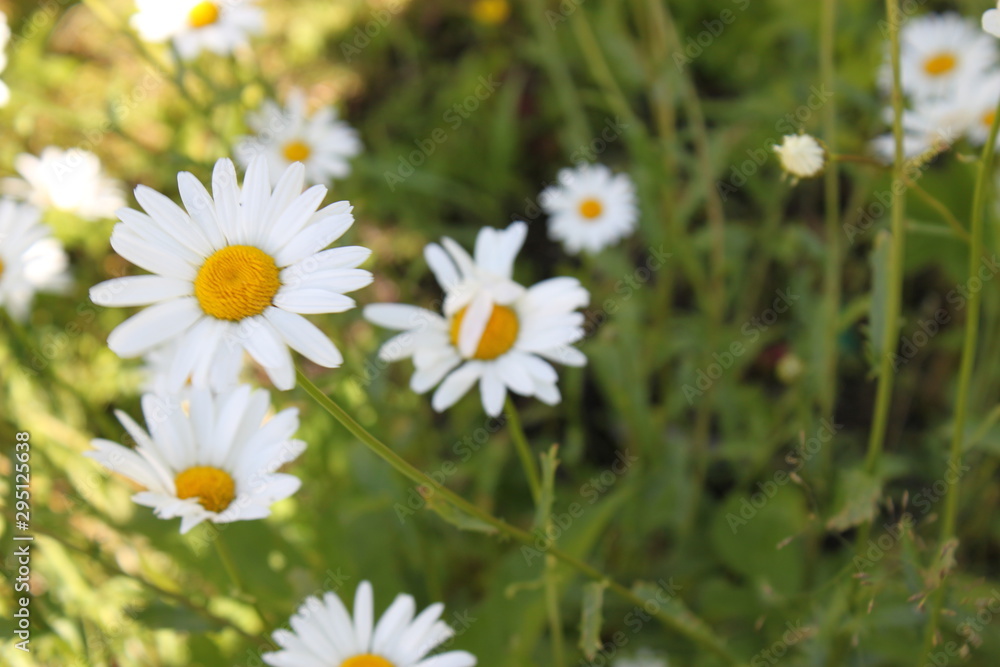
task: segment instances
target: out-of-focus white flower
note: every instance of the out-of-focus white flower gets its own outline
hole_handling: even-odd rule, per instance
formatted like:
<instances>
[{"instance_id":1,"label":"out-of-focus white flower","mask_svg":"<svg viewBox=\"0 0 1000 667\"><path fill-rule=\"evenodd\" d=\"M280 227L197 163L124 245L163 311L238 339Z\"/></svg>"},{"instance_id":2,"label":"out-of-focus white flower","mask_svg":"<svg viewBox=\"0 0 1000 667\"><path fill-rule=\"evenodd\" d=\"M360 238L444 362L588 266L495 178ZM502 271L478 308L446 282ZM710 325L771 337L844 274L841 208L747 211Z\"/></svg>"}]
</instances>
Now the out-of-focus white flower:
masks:
<instances>
[{"instance_id":1,"label":"out-of-focus white flower","mask_svg":"<svg viewBox=\"0 0 1000 667\"><path fill-rule=\"evenodd\" d=\"M39 291L60 292L69 286L67 257L59 241L51 237L49 228L39 222L41 213L33 206L5 198L0 198L0 307L4 307L11 316L18 320L25 320L35 295Z\"/></svg>"},{"instance_id":2,"label":"out-of-focus white flower","mask_svg":"<svg viewBox=\"0 0 1000 667\"><path fill-rule=\"evenodd\" d=\"M7 64L6 47L11 35L6 15L0 10L0 74L4 71ZM2 81L0 81L0 108L8 103L10 95L9 87Z\"/></svg>"},{"instance_id":3,"label":"out-of-focus white flower","mask_svg":"<svg viewBox=\"0 0 1000 667\"><path fill-rule=\"evenodd\" d=\"M782 168L795 180L814 177L822 173L826 160L826 152L820 143L809 134L784 135L782 144L773 146L774 152L778 155Z\"/></svg>"},{"instance_id":4,"label":"out-of-focus white flower","mask_svg":"<svg viewBox=\"0 0 1000 667\"><path fill-rule=\"evenodd\" d=\"M21 198L42 209L54 209L71 213L89 220L112 218L117 210L125 205L119 182L104 175L99 158L91 152L76 148L64 150L54 147L46 147L39 157L28 154L19 154L14 161L14 167L24 179L12 178L4 179L3 188L6 194Z\"/></svg>"},{"instance_id":5,"label":"out-of-focus white flower","mask_svg":"<svg viewBox=\"0 0 1000 667\"><path fill-rule=\"evenodd\" d=\"M562 243L567 253L576 254L582 250L594 254L631 234L635 227L638 215L634 184L627 174L614 175L606 166L581 164L574 169L562 169L558 175L558 184L549 187L540 195L540 203L549 215L548 231L551 238Z\"/></svg>"},{"instance_id":6,"label":"out-of-focus white flower","mask_svg":"<svg viewBox=\"0 0 1000 667\"><path fill-rule=\"evenodd\" d=\"M1000 37L1000 2L997 3L997 8L986 10L982 16L981 22L983 30L996 37Z\"/></svg>"},{"instance_id":7,"label":"out-of-focus white flower","mask_svg":"<svg viewBox=\"0 0 1000 667\"><path fill-rule=\"evenodd\" d=\"M185 59L192 59L205 50L220 55L227 55L239 48L246 46L250 35L260 33L264 25L264 12L255 5L255 0L136 0L137 13L132 17L132 25L144 40L156 43L172 40L180 56Z\"/></svg>"},{"instance_id":8,"label":"out-of-focus white flower","mask_svg":"<svg viewBox=\"0 0 1000 667\"><path fill-rule=\"evenodd\" d=\"M905 110L903 118L904 140L904 157L908 159L927 154L945 152L968 131L973 120L971 109L963 103L953 100L926 102L911 110ZM892 133L878 136L871 144L872 151L882 161L890 163L894 160L895 150L895 141ZM886 115L891 123L891 109L886 109Z\"/></svg>"},{"instance_id":9,"label":"out-of-focus white flower","mask_svg":"<svg viewBox=\"0 0 1000 667\"><path fill-rule=\"evenodd\" d=\"M274 182L291 163L300 162L304 164L307 181L312 184L328 184L333 180L347 176L351 169L349 160L361 152L362 146L357 132L346 123L337 119L337 112L332 106L323 107L310 114L306 113L306 97L302 90L295 89L289 94L287 106L283 108L273 101L267 101L260 110L247 115L247 123L255 135L242 137L236 149L237 158L245 167L256 155L264 155L268 161Z\"/></svg>"}]
</instances>

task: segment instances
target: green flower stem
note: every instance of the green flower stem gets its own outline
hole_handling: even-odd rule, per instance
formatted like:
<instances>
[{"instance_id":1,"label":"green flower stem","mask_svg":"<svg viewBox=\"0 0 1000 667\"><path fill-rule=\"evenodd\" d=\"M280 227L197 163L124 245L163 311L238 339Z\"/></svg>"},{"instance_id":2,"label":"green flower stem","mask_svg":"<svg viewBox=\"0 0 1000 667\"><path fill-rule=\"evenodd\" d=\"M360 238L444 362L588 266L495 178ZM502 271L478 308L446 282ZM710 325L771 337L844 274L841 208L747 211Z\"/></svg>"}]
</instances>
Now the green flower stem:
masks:
<instances>
[{"instance_id":1,"label":"green flower stem","mask_svg":"<svg viewBox=\"0 0 1000 667\"><path fill-rule=\"evenodd\" d=\"M982 294L982 289L970 292L966 319L952 437L948 466L947 470L957 470L961 465L971 381L978 343ZM984 210L989 178L992 174L994 151L1000 126L1000 102L998 104L989 135L979 162L972 204L968 268L971 283L976 278L984 251ZM924 660L933 647L945 594L944 576L930 599L928 619L920 661ZM954 538L960 488L959 479L948 485L945 497L940 538L942 545Z\"/></svg>"},{"instance_id":2,"label":"green flower stem","mask_svg":"<svg viewBox=\"0 0 1000 667\"><path fill-rule=\"evenodd\" d=\"M545 556L545 591L546 605L550 628L553 661L554 667L564 667L566 663L562 620L559 603L558 579L556 571L558 560L550 554ZM547 522L551 527L551 519Z\"/></svg>"},{"instance_id":3,"label":"green flower stem","mask_svg":"<svg viewBox=\"0 0 1000 667\"><path fill-rule=\"evenodd\" d=\"M220 532L213 541L217 553L227 574L236 590L243 598L244 600L249 601L258 616L265 627L270 627L271 622L260 607L255 597L249 595L246 588L243 584L228 547L224 543L223 536Z\"/></svg>"},{"instance_id":4,"label":"green flower stem","mask_svg":"<svg viewBox=\"0 0 1000 667\"><path fill-rule=\"evenodd\" d=\"M529 444L525 435L519 413L511 397L507 395L505 410L511 436L514 443L529 485L533 501L537 504L541 494L541 484L538 469Z\"/></svg>"},{"instance_id":5,"label":"green flower stem","mask_svg":"<svg viewBox=\"0 0 1000 667\"><path fill-rule=\"evenodd\" d=\"M830 160L827 165L824 176L826 251L824 274L824 295L823 300L824 324L820 381L820 409L825 418L832 419L837 395L837 373L839 318L842 276L842 250L839 205L839 171L837 162ZM820 44L820 65L822 82L826 89L836 91L835 49L836 21L836 0L823 0L822 6ZM836 117L836 94L824 105L822 121L824 140L828 151L832 153L836 151L837 122Z\"/></svg>"},{"instance_id":6,"label":"green flower stem","mask_svg":"<svg viewBox=\"0 0 1000 667\"><path fill-rule=\"evenodd\" d=\"M535 535L511 525L471 503L452 491L438 484L430 477L401 457L393 450L369 432L355 420L338 404L320 390L315 385L301 370L297 369L298 382L316 402L373 452L406 477L417 484L433 488L438 496L460 510L494 528L501 533L524 545L533 546L537 539ZM667 613L661 606L653 614L665 627L686 637L696 644L722 658L727 664L735 666L741 663L717 637L692 626L696 624L703 627L702 623L689 614L679 618ZM546 553L594 580L604 583L619 596L641 607L646 606L646 600L583 561L552 545Z\"/></svg>"}]
</instances>

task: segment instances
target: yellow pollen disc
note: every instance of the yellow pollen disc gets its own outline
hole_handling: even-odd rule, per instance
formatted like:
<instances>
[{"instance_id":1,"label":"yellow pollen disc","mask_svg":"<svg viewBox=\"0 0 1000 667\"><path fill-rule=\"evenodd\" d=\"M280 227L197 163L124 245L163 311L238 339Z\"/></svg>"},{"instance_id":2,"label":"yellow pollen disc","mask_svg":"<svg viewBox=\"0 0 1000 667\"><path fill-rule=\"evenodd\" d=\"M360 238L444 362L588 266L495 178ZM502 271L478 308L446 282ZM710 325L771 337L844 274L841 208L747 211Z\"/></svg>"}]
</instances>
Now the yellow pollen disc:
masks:
<instances>
[{"instance_id":1,"label":"yellow pollen disc","mask_svg":"<svg viewBox=\"0 0 1000 667\"><path fill-rule=\"evenodd\" d=\"M342 662L340 667L394 667L393 663L382 657L371 654L363 654L351 657Z\"/></svg>"},{"instance_id":2,"label":"yellow pollen disc","mask_svg":"<svg viewBox=\"0 0 1000 667\"><path fill-rule=\"evenodd\" d=\"M4 271L4 264L1 258L0 261L0 276L2 276Z\"/></svg>"},{"instance_id":3,"label":"yellow pollen disc","mask_svg":"<svg viewBox=\"0 0 1000 667\"><path fill-rule=\"evenodd\" d=\"M603 207L600 201L591 198L585 200L580 204L579 209L580 214L585 218L590 219L594 219L600 216L603 211Z\"/></svg>"},{"instance_id":4,"label":"yellow pollen disc","mask_svg":"<svg viewBox=\"0 0 1000 667\"><path fill-rule=\"evenodd\" d=\"M957 64L957 58L953 53L943 52L928 58L924 63L924 68L926 73L931 76L940 76L946 74L954 69Z\"/></svg>"},{"instance_id":5,"label":"yellow pollen disc","mask_svg":"<svg viewBox=\"0 0 1000 667\"><path fill-rule=\"evenodd\" d=\"M492 360L502 355L512 348L516 341L519 328L519 324L517 316L512 309L504 306L494 305L490 318L473 357L482 360ZM457 347L462 321L468 306L458 311L453 318L450 325L450 336L452 344Z\"/></svg>"},{"instance_id":6,"label":"yellow pollen disc","mask_svg":"<svg viewBox=\"0 0 1000 667\"><path fill-rule=\"evenodd\" d=\"M175 482L177 497L181 499L198 498L199 502L206 510L217 513L226 509L235 497L235 482L227 472L217 468L208 466L196 466L185 470L177 475Z\"/></svg>"},{"instance_id":7,"label":"yellow pollen disc","mask_svg":"<svg viewBox=\"0 0 1000 667\"><path fill-rule=\"evenodd\" d=\"M218 20L220 12L218 6L213 2L205 1L197 4L189 13L188 20L191 27L200 28L213 24Z\"/></svg>"},{"instance_id":8,"label":"yellow pollen disc","mask_svg":"<svg viewBox=\"0 0 1000 667\"><path fill-rule=\"evenodd\" d=\"M981 121L983 125L987 127L991 127L994 121L995 117L995 111L989 111L982 116ZM2 264L0 264L0 273L2 273Z\"/></svg>"},{"instance_id":9,"label":"yellow pollen disc","mask_svg":"<svg viewBox=\"0 0 1000 667\"><path fill-rule=\"evenodd\" d=\"M285 144L283 148L283 154L286 160L290 162L303 162L310 156L311 150L308 145L301 141L295 140Z\"/></svg>"},{"instance_id":10,"label":"yellow pollen disc","mask_svg":"<svg viewBox=\"0 0 1000 667\"><path fill-rule=\"evenodd\" d=\"M260 314L270 305L281 284L279 278L279 270L272 257L255 247L242 245L233 245L221 249L210 256L199 270L194 282L195 295L203 311L207 314L222 320L237 321Z\"/></svg>"},{"instance_id":11,"label":"yellow pollen disc","mask_svg":"<svg viewBox=\"0 0 1000 667\"><path fill-rule=\"evenodd\" d=\"M510 3L506 0L477 0L472 8L472 17L478 22L485 25L497 25L506 21L510 13Z\"/></svg>"}]
</instances>

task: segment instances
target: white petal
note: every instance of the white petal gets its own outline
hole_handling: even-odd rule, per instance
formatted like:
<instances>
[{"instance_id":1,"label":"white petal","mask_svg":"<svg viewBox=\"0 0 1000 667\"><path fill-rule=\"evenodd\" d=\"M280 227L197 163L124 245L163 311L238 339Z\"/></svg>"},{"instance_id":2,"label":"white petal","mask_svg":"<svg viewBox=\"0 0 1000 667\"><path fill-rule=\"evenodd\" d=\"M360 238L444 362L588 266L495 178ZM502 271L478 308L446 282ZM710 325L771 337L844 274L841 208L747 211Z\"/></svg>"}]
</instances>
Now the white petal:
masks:
<instances>
[{"instance_id":1,"label":"white petal","mask_svg":"<svg viewBox=\"0 0 1000 667\"><path fill-rule=\"evenodd\" d=\"M184 296L190 296L193 292L193 285L188 281L156 275L141 275L139 276L128 276L109 280L96 285L90 289L91 300L97 305L118 307L141 306Z\"/></svg>"},{"instance_id":2,"label":"white petal","mask_svg":"<svg viewBox=\"0 0 1000 667\"><path fill-rule=\"evenodd\" d=\"M503 410L504 403L506 396L506 388L497 375L492 364L486 365L480 380L480 389L484 408L488 415L494 417L499 416Z\"/></svg>"},{"instance_id":3,"label":"white petal","mask_svg":"<svg viewBox=\"0 0 1000 667\"><path fill-rule=\"evenodd\" d=\"M128 358L138 356L177 336L204 316L194 297L186 297L152 305L127 320L114 329L108 336L108 345L115 353L124 358Z\"/></svg>"},{"instance_id":4,"label":"white petal","mask_svg":"<svg viewBox=\"0 0 1000 667\"><path fill-rule=\"evenodd\" d=\"M483 367L480 362L467 362L446 377L436 391L432 399L432 408L439 413L455 404L476 382L481 376Z\"/></svg>"},{"instance_id":5,"label":"white petal","mask_svg":"<svg viewBox=\"0 0 1000 667\"><path fill-rule=\"evenodd\" d=\"M317 327L300 315L272 307L266 310L264 314L288 345L318 365L328 368L338 368L343 362L343 357L331 340Z\"/></svg>"}]
</instances>

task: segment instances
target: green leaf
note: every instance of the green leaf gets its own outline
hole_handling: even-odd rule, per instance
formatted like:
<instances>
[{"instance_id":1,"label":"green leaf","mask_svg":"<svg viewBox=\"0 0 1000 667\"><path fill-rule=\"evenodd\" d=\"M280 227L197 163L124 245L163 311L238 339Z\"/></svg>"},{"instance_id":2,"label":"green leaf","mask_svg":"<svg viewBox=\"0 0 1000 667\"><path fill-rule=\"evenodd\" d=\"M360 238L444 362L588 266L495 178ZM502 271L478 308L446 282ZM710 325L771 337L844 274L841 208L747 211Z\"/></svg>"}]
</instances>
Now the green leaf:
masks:
<instances>
[{"instance_id":1,"label":"green leaf","mask_svg":"<svg viewBox=\"0 0 1000 667\"><path fill-rule=\"evenodd\" d=\"M580 627L580 640L579 647L588 660L593 660L602 646L602 642L600 638L600 633L603 622L603 597L607 582L594 582L584 586Z\"/></svg>"},{"instance_id":2,"label":"green leaf","mask_svg":"<svg viewBox=\"0 0 1000 667\"><path fill-rule=\"evenodd\" d=\"M852 469L843 473L840 477L836 494L837 500L833 506L840 508L827 521L826 526L829 531L843 532L853 527L869 521L874 517L876 513L878 500L881 495L881 483L879 479L871 476L859 469Z\"/></svg>"},{"instance_id":3,"label":"green leaf","mask_svg":"<svg viewBox=\"0 0 1000 667\"><path fill-rule=\"evenodd\" d=\"M869 309L869 321L868 334L873 372L877 372L879 361L885 352L883 345L887 314L889 310L889 262L891 234L885 230L881 230L876 234L870 258L873 278L872 296Z\"/></svg>"}]
</instances>

